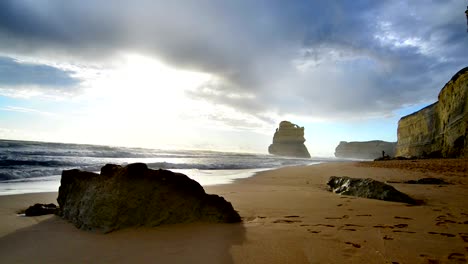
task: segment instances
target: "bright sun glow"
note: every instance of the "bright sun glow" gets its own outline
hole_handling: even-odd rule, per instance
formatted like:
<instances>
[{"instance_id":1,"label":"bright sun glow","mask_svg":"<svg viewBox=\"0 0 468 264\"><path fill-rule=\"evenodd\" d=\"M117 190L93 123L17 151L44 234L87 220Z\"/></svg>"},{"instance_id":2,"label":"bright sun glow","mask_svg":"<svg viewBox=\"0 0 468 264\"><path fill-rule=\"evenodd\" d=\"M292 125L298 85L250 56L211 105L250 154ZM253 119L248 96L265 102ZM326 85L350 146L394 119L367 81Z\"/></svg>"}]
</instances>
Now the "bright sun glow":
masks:
<instances>
[{"instance_id":1,"label":"bright sun glow","mask_svg":"<svg viewBox=\"0 0 468 264\"><path fill-rule=\"evenodd\" d=\"M92 94L105 97L111 94L115 103L125 102L127 107L126 111L133 109L138 109L147 105L151 105L151 109L167 109L167 107L182 106L186 106L185 102L177 103L184 97L184 92L189 89L193 89L208 81L211 77L210 75L197 72L193 72L175 69L165 65L160 62L150 58L139 55L125 55L123 64L115 69L104 72L103 75L92 83Z\"/></svg>"},{"instance_id":2,"label":"bright sun glow","mask_svg":"<svg viewBox=\"0 0 468 264\"><path fill-rule=\"evenodd\" d=\"M180 121L181 117L198 112L202 112L205 106L187 97L185 92L190 89L195 89L212 78L209 74L176 69L168 66L156 60L139 55L126 55L115 68L102 71L92 80L85 84L88 88L85 93L81 96L81 100L86 107L76 116L81 122L75 121L76 127L81 123L85 123L95 128L94 134L98 136L100 141L125 142L131 139L129 144L139 146L151 142L155 145L161 145L178 137L177 133L183 133L182 123L187 128L190 124ZM137 136L129 136L132 130L139 131ZM112 134L106 133L110 130Z\"/></svg>"},{"instance_id":3,"label":"bright sun glow","mask_svg":"<svg viewBox=\"0 0 468 264\"><path fill-rule=\"evenodd\" d=\"M104 113L107 117L126 118L130 118L135 121L143 121L149 118L162 122L170 122L178 115L196 107L194 101L186 97L185 92L190 89L195 89L210 79L210 75L203 73L175 69L163 64L156 60L139 55L126 55L121 65L114 69L105 71L95 80L90 84L89 95L90 98L99 98L98 109L91 110L96 113Z\"/></svg>"}]
</instances>

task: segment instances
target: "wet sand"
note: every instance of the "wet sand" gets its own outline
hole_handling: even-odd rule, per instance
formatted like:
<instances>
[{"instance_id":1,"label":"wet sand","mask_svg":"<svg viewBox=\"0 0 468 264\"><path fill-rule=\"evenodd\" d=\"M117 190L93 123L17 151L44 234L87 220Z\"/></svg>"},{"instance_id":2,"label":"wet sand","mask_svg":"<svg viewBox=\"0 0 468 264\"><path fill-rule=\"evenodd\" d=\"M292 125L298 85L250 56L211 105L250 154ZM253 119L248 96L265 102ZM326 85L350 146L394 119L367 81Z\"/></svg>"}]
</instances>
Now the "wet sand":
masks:
<instances>
[{"instance_id":1,"label":"wet sand","mask_svg":"<svg viewBox=\"0 0 468 264\"><path fill-rule=\"evenodd\" d=\"M468 259L468 180L465 159L453 162L458 169L441 169L435 160L419 168L411 167L412 161L405 161L394 166L389 163L376 167L375 163L331 163L302 167L292 167L259 173L251 178L239 180L232 184L205 187L206 192L224 196L242 216L244 222L237 224L206 224L202 223L174 225L152 228L130 228L104 235L82 231L56 216L46 216L29 218L16 216L15 212L36 202L46 203L55 202L56 193L13 195L0 197L0 263L30 262L51 263L75 262L100 263L108 262L119 263L350 263L465 263ZM402 181L427 177L441 177L453 185L431 185L391 184L397 189L425 202L421 206L412 206L404 204L336 195L327 191L325 184L330 176L368 177L384 181Z\"/></svg>"}]
</instances>

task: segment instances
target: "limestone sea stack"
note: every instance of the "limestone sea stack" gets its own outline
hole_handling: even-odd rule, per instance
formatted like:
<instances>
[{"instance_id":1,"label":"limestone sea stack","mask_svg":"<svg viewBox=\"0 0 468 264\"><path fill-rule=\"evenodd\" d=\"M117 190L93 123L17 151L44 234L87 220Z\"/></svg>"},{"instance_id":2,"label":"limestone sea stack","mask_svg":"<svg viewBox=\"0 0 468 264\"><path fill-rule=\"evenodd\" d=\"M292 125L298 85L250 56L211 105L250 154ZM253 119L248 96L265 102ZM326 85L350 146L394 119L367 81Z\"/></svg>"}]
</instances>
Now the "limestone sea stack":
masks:
<instances>
[{"instance_id":1,"label":"limestone sea stack","mask_svg":"<svg viewBox=\"0 0 468 264\"><path fill-rule=\"evenodd\" d=\"M110 164L103 166L100 174L77 170L67 170L63 171L57 200L60 208L59 215L81 229L99 231L106 233L121 228L135 226L147 226L151 227L166 224L184 223L200 221L205 222L224 223L237 222L241 220L239 214L235 211L230 203L220 196L207 194L199 183L180 173L176 173L166 170L152 170L142 163L134 163L124 167Z\"/></svg>"},{"instance_id":2,"label":"limestone sea stack","mask_svg":"<svg viewBox=\"0 0 468 264\"><path fill-rule=\"evenodd\" d=\"M382 157L382 150L385 155L390 157L394 157L395 152L396 142L389 142L378 140L372 140L374 141L355 142L351 142L341 141L335 150L335 157L342 158L368 159L374 159Z\"/></svg>"},{"instance_id":3,"label":"limestone sea stack","mask_svg":"<svg viewBox=\"0 0 468 264\"><path fill-rule=\"evenodd\" d=\"M412 114L401 118L398 124L398 139L396 151L396 156L411 157L468 157L468 66L453 76L449 82L444 86L438 96L438 101Z\"/></svg>"},{"instance_id":4,"label":"limestone sea stack","mask_svg":"<svg viewBox=\"0 0 468 264\"><path fill-rule=\"evenodd\" d=\"M279 128L277 128L273 138L273 143L269 147L269 153L274 155L295 157L302 158L310 158L310 155L304 143L306 141L304 137L304 127L299 127L299 126L288 121L283 121L279 124Z\"/></svg>"}]
</instances>

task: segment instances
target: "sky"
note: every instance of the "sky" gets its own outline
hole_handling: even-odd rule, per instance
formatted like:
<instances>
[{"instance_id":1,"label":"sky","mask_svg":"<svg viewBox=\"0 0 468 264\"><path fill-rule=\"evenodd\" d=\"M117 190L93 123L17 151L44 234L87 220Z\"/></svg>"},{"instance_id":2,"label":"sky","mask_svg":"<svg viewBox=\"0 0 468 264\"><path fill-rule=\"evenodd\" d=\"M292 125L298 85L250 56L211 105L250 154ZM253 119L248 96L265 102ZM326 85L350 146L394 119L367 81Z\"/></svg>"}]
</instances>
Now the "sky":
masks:
<instances>
[{"instance_id":1,"label":"sky","mask_svg":"<svg viewBox=\"0 0 468 264\"><path fill-rule=\"evenodd\" d=\"M384 0L326 1L238 0L234 1L200 0L149 1L97 0L1 0L0 5L0 138L169 149L203 149L225 151L266 153L279 121L288 120L305 128L306 145L312 156L332 156L339 141L397 140L397 126L400 118L436 101L438 93L456 72L468 64L468 37L465 13L467 2L459 0Z\"/></svg>"}]
</instances>

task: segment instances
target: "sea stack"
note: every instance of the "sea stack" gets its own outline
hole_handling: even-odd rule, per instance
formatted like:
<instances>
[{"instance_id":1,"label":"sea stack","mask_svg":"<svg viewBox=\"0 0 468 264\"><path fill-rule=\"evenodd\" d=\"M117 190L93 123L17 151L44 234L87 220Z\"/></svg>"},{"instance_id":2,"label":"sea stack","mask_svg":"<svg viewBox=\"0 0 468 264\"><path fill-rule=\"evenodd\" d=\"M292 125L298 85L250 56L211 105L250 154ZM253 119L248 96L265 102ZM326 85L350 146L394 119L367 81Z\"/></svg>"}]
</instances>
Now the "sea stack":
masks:
<instances>
[{"instance_id":1,"label":"sea stack","mask_svg":"<svg viewBox=\"0 0 468 264\"><path fill-rule=\"evenodd\" d=\"M299 126L288 121L283 121L279 124L279 128L277 128L273 138L273 143L269 147L269 153L274 155L295 157L302 158L310 158L310 155L304 143L306 141L304 137L304 127L299 127Z\"/></svg>"},{"instance_id":2,"label":"sea stack","mask_svg":"<svg viewBox=\"0 0 468 264\"><path fill-rule=\"evenodd\" d=\"M438 101L412 114L401 118L398 124L398 139L396 151L396 156L413 157L454 157L468 157L468 66L455 74L447 84L442 89L438 96Z\"/></svg>"}]
</instances>

